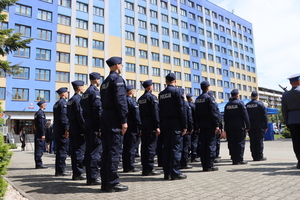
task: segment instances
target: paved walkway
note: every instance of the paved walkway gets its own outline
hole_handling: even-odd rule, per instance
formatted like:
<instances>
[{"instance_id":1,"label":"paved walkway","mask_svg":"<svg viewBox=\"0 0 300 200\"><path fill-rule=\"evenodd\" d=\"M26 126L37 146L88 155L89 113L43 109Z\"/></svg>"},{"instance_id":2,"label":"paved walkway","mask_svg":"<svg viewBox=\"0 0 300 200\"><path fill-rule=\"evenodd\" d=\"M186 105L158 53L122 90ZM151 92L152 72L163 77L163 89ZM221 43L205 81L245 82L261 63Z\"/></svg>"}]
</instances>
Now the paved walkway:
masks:
<instances>
[{"instance_id":1,"label":"paved walkway","mask_svg":"<svg viewBox=\"0 0 300 200\"><path fill-rule=\"evenodd\" d=\"M174 200L181 199L222 199L220 200L233 199L241 200L276 199L281 200L285 199L292 200L296 200L300 199L300 170L296 168L296 159L293 152L291 140L287 139L282 140L270 141L265 141L265 155L269 160L261 162L253 162L250 153L249 146L249 142L246 143L245 156L245 160L250 162L246 165L232 165L229 156L226 142L221 142L221 163L215 164L219 167L219 171L213 172L202 172L201 164L193 164L194 168L187 170L181 170L189 177L185 180L168 181L163 179L163 175L150 177L142 177L140 172L132 173L124 173L120 169L120 181L124 184L129 186L129 191L116 193L102 193L99 186L89 186L85 185L85 181L74 181L69 177L54 177L54 167L55 155L45 153L43 157L44 164L48 165L49 169L34 169L33 152L27 143L28 151L14 150L14 154L6 176L13 186L29 199L42 200L79 200L86 199L90 200L95 199L125 199L132 200L137 199L141 200L160 199L158 200L170 199ZM70 160L68 157L67 162L68 170L70 170Z\"/></svg>"}]
</instances>

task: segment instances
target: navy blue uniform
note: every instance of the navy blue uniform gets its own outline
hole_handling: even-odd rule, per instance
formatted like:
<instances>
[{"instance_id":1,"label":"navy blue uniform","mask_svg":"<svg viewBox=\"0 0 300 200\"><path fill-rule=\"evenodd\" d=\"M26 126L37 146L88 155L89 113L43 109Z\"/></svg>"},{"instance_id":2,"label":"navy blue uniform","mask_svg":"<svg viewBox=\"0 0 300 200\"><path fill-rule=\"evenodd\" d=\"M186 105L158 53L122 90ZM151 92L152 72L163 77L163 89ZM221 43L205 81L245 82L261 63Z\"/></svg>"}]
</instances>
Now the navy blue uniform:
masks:
<instances>
[{"instance_id":1,"label":"navy blue uniform","mask_svg":"<svg viewBox=\"0 0 300 200\"><path fill-rule=\"evenodd\" d=\"M128 117L127 122L128 124L128 128L124 136L123 147L123 152L122 156L123 168L124 171L129 171L134 169L135 153L136 146L137 140L137 134L138 136L141 129L141 124L139 108L136 102L132 97L128 96L127 95L128 113Z\"/></svg>"},{"instance_id":2,"label":"navy blue uniform","mask_svg":"<svg viewBox=\"0 0 300 200\"><path fill-rule=\"evenodd\" d=\"M227 136L229 152L231 156L233 163L237 163L238 162L243 161L243 158L245 146L245 140L246 134L245 130L250 128L250 123L247 111L243 102L236 98L231 98L227 104L225 105L224 114L224 120L225 124L224 128L226 132Z\"/></svg>"},{"instance_id":3,"label":"navy blue uniform","mask_svg":"<svg viewBox=\"0 0 300 200\"><path fill-rule=\"evenodd\" d=\"M138 100L139 107L140 111L140 115L142 123L141 149L141 158L142 168L143 174L146 174L154 170L154 160L157 142L156 129L159 128L159 123L158 102L157 97L149 92L150 91L145 91L144 93Z\"/></svg>"},{"instance_id":4,"label":"navy blue uniform","mask_svg":"<svg viewBox=\"0 0 300 200\"><path fill-rule=\"evenodd\" d=\"M45 136L46 130L46 120L45 115L43 110L40 109L35 113L34 118L35 129L34 140L35 141L34 143L35 147L34 152L34 158L36 167L39 167L43 165L42 161L43 151L43 145L42 136Z\"/></svg>"},{"instance_id":5,"label":"navy blue uniform","mask_svg":"<svg viewBox=\"0 0 300 200\"><path fill-rule=\"evenodd\" d=\"M216 137L215 133L216 127L219 127L219 114L217 110L217 106L213 97L210 96L207 92L203 92L195 101L195 120L197 124L197 126L200 130L200 137L199 137L201 144L200 156L203 169L204 170L206 170L214 166L214 161L216 154Z\"/></svg>"},{"instance_id":6,"label":"navy blue uniform","mask_svg":"<svg viewBox=\"0 0 300 200\"><path fill-rule=\"evenodd\" d=\"M191 135L191 159L192 163L194 161L196 157L200 156L200 154L198 148L200 148L199 145L200 147L199 140L199 136L197 125L196 126L194 115L195 117L195 106L194 102L188 101L188 103L191 108L193 120L194 131L193 132Z\"/></svg>"},{"instance_id":7,"label":"navy blue uniform","mask_svg":"<svg viewBox=\"0 0 300 200\"><path fill-rule=\"evenodd\" d=\"M101 159L102 143L99 137L99 132L101 128L101 114L102 110L101 105L101 101L99 89L94 85L90 85L88 89L86 90L82 96L80 103L83 111L83 115L85 122L86 149L85 159L86 163L87 183L91 183L95 181L99 178L99 170L98 170Z\"/></svg>"},{"instance_id":8,"label":"navy blue uniform","mask_svg":"<svg viewBox=\"0 0 300 200\"><path fill-rule=\"evenodd\" d=\"M261 160L263 157L263 147L264 147L263 143L264 133L267 128L268 124L268 120L267 113L266 109L262 102L261 102L254 99L245 105L249 116L251 127L249 130L250 144L250 148L253 159L254 160Z\"/></svg>"},{"instance_id":9,"label":"navy blue uniform","mask_svg":"<svg viewBox=\"0 0 300 200\"><path fill-rule=\"evenodd\" d=\"M194 130L194 125L193 127L194 122L192 113L192 109L187 101L185 101L184 104L186 109L187 117L187 134L184 135L183 138L182 157L181 155L181 168L185 168L188 164L189 155L189 151L191 147L191 131Z\"/></svg>"},{"instance_id":10,"label":"navy blue uniform","mask_svg":"<svg viewBox=\"0 0 300 200\"><path fill-rule=\"evenodd\" d=\"M180 164L182 149L182 143L183 139L182 134L183 129L187 129L187 114L184 101L183 92L179 89L172 85L168 85L163 91L159 93L159 109L161 120L161 131L163 135L164 139L163 148L163 166L164 174L165 178L171 175L171 178L181 175L180 168Z\"/></svg>"},{"instance_id":11,"label":"navy blue uniform","mask_svg":"<svg viewBox=\"0 0 300 200\"><path fill-rule=\"evenodd\" d=\"M54 119L54 127L53 125L55 139L56 149L55 171L55 175L59 175L65 172L65 168L66 164L65 160L66 160L68 153L69 142L69 138L65 138L65 131L70 129L69 128L69 124L67 116L67 103L65 99L64 98L60 98L54 105L53 109Z\"/></svg>"},{"instance_id":12,"label":"navy blue uniform","mask_svg":"<svg viewBox=\"0 0 300 200\"><path fill-rule=\"evenodd\" d=\"M122 128L122 124L127 123L128 108L126 96L126 88L124 79L120 76L117 72L111 71L108 77L104 81L101 86L101 91L100 89L103 112L101 117L102 129L101 128L103 150L100 174L101 174L102 183L101 190L108 190L115 185L119 183L119 177L117 173L120 157L120 153L122 150L122 136L121 132Z\"/></svg>"},{"instance_id":13,"label":"navy blue uniform","mask_svg":"<svg viewBox=\"0 0 300 200\"><path fill-rule=\"evenodd\" d=\"M69 127L70 136L69 134L70 142L70 151L73 175L73 178L80 176L83 172L83 163L85 151L85 145L86 145L84 133L84 122L81 105L80 104L81 97L79 94L75 93L71 99L69 99L67 109L68 119L70 124Z\"/></svg>"}]
</instances>

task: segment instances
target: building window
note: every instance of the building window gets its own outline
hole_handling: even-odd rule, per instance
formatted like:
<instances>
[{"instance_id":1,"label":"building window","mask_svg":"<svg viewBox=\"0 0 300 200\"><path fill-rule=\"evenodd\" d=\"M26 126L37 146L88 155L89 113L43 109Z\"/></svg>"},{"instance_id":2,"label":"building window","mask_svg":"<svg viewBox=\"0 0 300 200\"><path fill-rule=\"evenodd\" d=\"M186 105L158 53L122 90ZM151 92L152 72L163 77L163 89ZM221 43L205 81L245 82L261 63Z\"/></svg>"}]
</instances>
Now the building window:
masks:
<instances>
[{"instance_id":1,"label":"building window","mask_svg":"<svg viewBox=\"0 0 300 200\"><path fill-rule=\"evenodd\" d=\"M180 9L180 14L183 16L187 16L187 11L183 9Z\"/></svg>"},{"instance_id":2,"label":"building window","mask_svg":"<svg viewBox=\"0 0 300 200\"><path fill-rule=\"evenodd\" d=\"M142 20L137 21L139 22L139 27L145 29L147 29L147 22Z\"/></svg>"},{"instance_id":3,"label":"building window","mask_svg":"<svg viewBox=\"0 0 300 200\"><path fill-rule=\"evenodd\" d=\"M152 60L157 61L159 61L159 54L157 53L153 53L152 51L151 55L152 53Z\"/></svg>"},{"instance_id":4,"label":"building window","mask_svg":"<svg viewBox=\"0 0 300 200\"><path fill-rule=\"evenodd\" d=\"M187 41L188 43L189 39L189 36L185 34L182 34L182 39L183 41Z\"/></svg>"},{"instance_id":5,"label":"building window","mask_svg":"<svg viewBox=\"0 0 300 200\"><path fill-rule=\"evenodd\" d=\"M154 18L158 18L158 15L156 11L152 10L150 10L150 17Z\"/></svg>"},{"instance_id":6,"label":"building window","mask_svg":"<svg viewBox=\"0 0 300 200\"><path fill-rule=\"evenodd\" d=\"M158 26L154 24L150 24L151 30L151 31L156 32L158 32Z\"/></svg>"},{"instance_id":7,"label":"building window","mask_svg":"<svg viewBox=\"0 0 300 200\"><path fill-rule=\"evenodd\" d=\"M103 8L95 7L94 5L93 10L93 14L101 17L104 17L104 9Z\"/></svg>"},{"instance_id":8,"label":"building window","mask_svg":"<svg viewBox=\"0 0 300 200\"><path fill-rule=\"evenodd\" d=\"M162 90L161 89L160 85L161 87L160 83L153 83L153 91L154 91L158 92Z\"/></svg>"},{"instance_id":9,"label":"building window","mask_svg":"<svg viewBox=\"0 0 300 200\"><path fill-rule=\"evenodd\" d=\"M201 51L200 53L200 57L204 59L206 59L206 53Z\"/></svg>"},{"instance_id":10,"label":"building window","mask_svg":"<svg viewBox=\"0 0 300 200\"><path fill-rule=\"evenodd\" d=\"M218 92L218 97L219 99L223 99L224 97L223 92Z\"/></svg>"},{"instance_id":11,"label":"building window","mask_svg":"<svg viewBox=\"0 0 300 200\"><path fill-rule=\"evenodd\" d=\"M236 78L239 79L240 79L240 73L236 73Z\"/></svg>"},{"instance_id":12,"label":"building window","mask_svg":"<svg viewBox=\"0 0 300 200\"><path fill-rule=\"evenodd\" d=\"M185 29L189 28L188 27L188 23L183 21L181 21L181 27Z\"/></svg>"},{"instance_id":13,"label":"building window","mask_svg":"<svg viewBox=\"0 0 300 200\"><path fill-rule=\"evenodd\" d=\"M195 83L200 83L200 76L196 75L194 75L193 78Z\"/></svg>"},{"instance_id":14,"label":"building window","mask_svg":"<svg viewBox=\"0 0 300 200\"><path fill-rule=\"evenodd\" d=\"M96 32L100 33L104 33L104 25L96 23L93 23L93 31Z\"/></svg>"},{"instance_id":15,"label":"building window","mask_svg":"<svg viewBox=\"0 0 300 200\"><path fill-rule=\"evenodd\" d=\"M59 82L69 82L69 73L67 72L56 71L56 81Z\"/></svg>"},{"instance_id":16,"label":"building window","mask_svg":"<svg viewBox=\"0 0 300 200\"><path fill-rule=\"evenodd\" d=\"M15 13L21 15L31 17L32 15L32 9L31 7L19 4L16 4L15 7Z\"/></svg>"},{"instance_id":17,"label":"building window","mask_svg":"<svg viewBox=\"0 0 300 200\"><path fill-rule=\"evenodd\" d=\"M133 85L134 87L135 89L136 87L136 81L134 80L126 80L127 85Z\"/></svg>"},{"instance_id":18,"label":"building window","mask_svg":"<svg viewBox=\"0 0 300 200\"><path fill-rule=\"evenodd\" d=\"M150 3L156 5L157 5L157 0L150 0Z\"/></svg>"},{"instance_id":19,"label":"building window","mask_svg":"<svg viewBox=\"0 0 300 200\"><path fill-rule=\"evenodd\" d=\"M184 73L185 81L191 81L191 74Z\"/></svg>"},{"instance_id":20,"label":"building window","mask_svg":"<svg viewBox=\"0 0 300 200\"><path fill-rule=\"evenodd\" d=\"M125 23L130 25L134 25L134 18L127 16L125 16Z\"/></svg>"},{"instance_id":21,"label":"building window","mask_svg":"<svg viewBox=\"0 0 300 200\"><path fill-rule=\"evenodd\" d=\"M46 21L50 21L51 23L52 19L52 12L47 11L43 10L40 10L39 8L38 13L38 19Z\"/></svg>"},{"instance_id":22,"label":"building window","mask_svg":"<svg viewBox=\"0 0 300 200\"><path fill-rule=\"evenodd\" d=\"M132 40L134 40L134 33L133 32L125 31L125 39Z\"/></svg>"},{"instance_id":23,"label":"building window","mask_svg":"<svg viewBox=\"0 0 300 200\"><path fill-rule=\"evenodd\" d=\"M125 54L131 56L135 56L135 49L130 47L125 47Z\"/></svg>"},{"instance_id":24,"label":"building window","mask_svg":"<svg viewBox=\"0 0 300 200\"><path fill-rule=\"evenodd\" d=\"M169 42L163 41L162 40L163 48L168 49L170 49Z\"/></svg>"},{"instance_id":25,"label":"building window","mask_svg":"<svg viewBox=\"0 0 300 200\"><path fill-rule=\"evenodd\" d=\"M58 24L60 24L70 26L71 24L71 17L63 15L58 15Z\"/></svg>"},{"instance_id":26,"label":"building window","mask_svg":"<svg viewBox=\"0 0 300 200\"><path fill-rule=\"evenodd\" d=\"M28 101L29 97L29 89L17 88L12 88L12 100L15 100Z\"/></svg>"},{"instance_id":27,"label":"building window","mask_svg":"<svg viewBox=\"0 0 300 200\"><path fill-rule=\"evenodd\" d=\"M168 22L168 15L162 14L161 15L161 20L165 22Z\"/></svg>"},{"instance_id":28,"label":"building window","mask_svg":"<svg viewBox=\"0 0 300 200\"><path fill-rule=\"evenodd\" d=\"M140 65L140 73L143 74L148 74L148 66Z\"/></svg>"},{"instance_id":29,"label":"building window","mask_svg":"<svg viewBox=\"0 0 300 200\"><path fill-rule=\"evenodd\" d=\"M174 58L174 65L176 65L180 66L180 59L178 58Z\"/></svg>"},{"instance_id":30,"label":"building window","mask_svg":"<svg viewBox=\"0 0 300 200\"><path fill-rule=\"evenodd\" d=\"M160 68L152 68L152 75L155 76L160 76Z\"/></svg>"},{"instance_id":31,"label":"building window","mask_svg":"<svg viewBox=\"0 0 300 200\"><path fill-rule=\"evenodd\" d=\"M223 83L222 80L217 80L217 86L222 87L223 87Z\"/></svg>"},{"instance_id":32,"label":"building window","mask_svg":"<svg viewBox=\"0 0 300 200\"><path fill-rule=\"evenodd\" d=\"M3 30L8 29L8 22L0 22L0 30Z\"/></svg>"},{"instance_id":33,"label":"building window","mask_svg":"<svg viewBox=\"0 0 300 200\"><path fill-rule=\"evenodd\" d=\"M184 46L183 47L183 54L189 54L189 48Z\"/></svg>"},{"instance_id":34,"label":"building window","mask_svg":"<svg viewBox=\"0 0 300 200\"><path fill-rule=\"evenodd\" d=\"M139 42L146 44L147 44L147 36L143 35L139 35Z\"/></svg>"},{"instance_id":35,"label":"building window","mask_svg":"<svg viewBox=\"0 0 300 200\"><path fill-rule=\"evenodd\" d=\"M161 1L161 7L167 9L168 9L167 2Z\"/></svg>"},{"instance_id":36,"label":"building window","mask_svg":"<svg viewBox=\"0 0 300 200\"><path fill-rule=\"evenodd\" d=\"M79 55L75 55L75 64L82 65L87 65L88 64L87 61L87 56Z\"/></svg>"},{"instance_id":37,"label":"building window","mask_svg":"<svg viewBox=\"0 0 300 200\"><path fill-rule=\"evenodd\" d=\"M177 71L174 72L177 80L180 80L181 78L181 72L175 72Z\"/></svg>"},{"instance_id":38,"label":"building window","mask_svg":"<svg viewBox=\"0 0 300 200\"><path fill-rule=\"evenodd\" d=\"M209 66L209 72L211 73L215 73L215 68L213 66Z\"/></svg>"},{"instance_id":39,"label":"building window","mask_svg":"<svg viewBox=\"0 0 300 200\"><path fill-rule=\"evenodd\" d=\"M104 60L100 58L93 57L92 60L92 66L94 67L98 67L103 68L104 66Z\"/></svg>"},{"instance_id":40,"label":"building window","mask_svg":"<svg viewBox=\"0 0 300 200\"><path fill-rule=\"evenodd\" d=\"M228 70L224 69L223 71L223 75L227 77L228 77Z\"/></svg>"},{"instance_id":41,"label":"building window","mask_svg":"<svg viewBox=\"0 0 300 200\"><path fill-rule=\"evenodd\" d=\"M171 11L177 13L177 6L171 5Z\"/></svg>"},{"instance_id":42,"label":"building window","mask_svg":"<svg viewBox=\"0 0 300 200\"><path fill-rule=\"evenodd\" d=\"M51 58L51 50L44 49L38 48L36 50L36 59L46 60L50 60Z\"/></svg>"},{"instance_id":43,"label":"building window","mask_svg":"<svg viewBox=\"0 0 300 200\"><path fill-rule=\"evenodd\" d=\"M177 44L173 44L173 51L180 52L180 46Z\"/></svg>"},{"instance_id":44,"label":"building window","mask_svg":"<svg viewBox=\"0 0 300 200\"><path fill-rule=\"evenodd\" d=\"M235 87L235 83L231 83L231 89L234 89Z\"/></svg>"},{"instance_id":45,"label":"building window","mask_svg":"<svg viewBox=\"0 0 300 200\"><path fill-rule=\"evenodd\" d=\"M59 43L70 44L70 35L61 33L57 33L57 42Z\"/></svg>"},{"instance_id":46,"label":"building window","mask_svg":"<svg viewBox=\"0 0 300 200\"><path fill-rule=\"evenodd\" d=\"M159 46L159 40L155 38L151 38L151 45L154 46Z\"/></svg>"},{"instance_id":47,"label":"building window","mask_svg":"<svg viewBox=\"0 0 300 200\"><path fill-rule=\"evenodd\" d=\"M166 69L163 70L164 74L164 77L168 75L170 72L171 74L171 71Z\"/></svg>"},{"instance_id":48,"label":"building window","mask_svg":"<svg viewBox=\"0 0 300 200\"><path fill-rule=\"evenodd\" d=\"M30 48L28 47L26 48L21 48L14 52L14 56L25 57L29 58L30 56Z\"/></svg>"},{"instance_id":49,"label":"building window","mask_svg":"<svg viewBox=\"0 0 300 200\"><path fill-rule=\"evenodd\" d=\"M192 56L197 57L198 57L198 50L192 49Z\"/></svg>"},{"instance_id":50,"label":"building window","mask_svg":"<svg viewBox=\"0 0 300 200\"><path fill-rule=\"evenodd\" d=\"M50 91L48 90L37 90L36 88L35 93L35 100L37 101L44 100L48 102L50 101Z\"/></svg>"},{"instance_id":51,"label":"building window","mask_svg":"<svg viewBox=\"0 0 300 200\"><path fill-rule=\"evenodd\" d=\"M183 60L183 66L187 68L190 68L190 61L186 60Z\"/></svg>"},{"instance_id":52,"label":"building window","mask_svg":"<svg viewBox=\"0 0 300 200\"><path fill-rule=\"evenodd\" d=\"M29 68L27 67L19 67L19 70L17 71L21 72L13 76L13 78L28 79L29 79Z\"/></svg>"},{"instance_id":53,"label":"building window","mask_svg":"<svg viewBox=\"0 0 300 200\"><path fill-rule=\"evenodd\" d=\"M38 27L37 32L37 38L39 39L51 41L52 39L51 40L52 36L52 31L43 29L39 29Z\"/></svg>"},{"instance_id":54,"label":"building window","mask_svg":"<svg viewBox=\"0 0 300 200\"><path fill-rule=\"evenodd\" d=\"M84 12L88 12L88 5L77 1L76 4L76 10Z\"/></svg>"},{"instance_id":55,"label":"building window","mask_svg":"<svg viewBox=\"0 0 300 200\"><path fill-rule=\"evenodd\" d=\"M75 80L79 80L84 81L85 84L87 84L87 74L83 74L75 73Z\"/></svg>"},{"instance_id":56,"label":"building window","mask_svg":"<svg viewBox=\"0 0 300 200\"><path fill-rule=\"evenodd\" d=\"M200 94L200 89L196 88L194 88L194 94L195 96L199 96Z\"/></svg>"},{"instance_id":57,"label":"building window","mask_svg":"<svg viewBox=\"0 0 300 200\"><path fill-rule=\"evenodd\" d=\"M30 26L26 26L17 24L15 24L15 30L17 33L21 33L21 35L27 37L31 37L31 28Z\"/></svg>"},{"instance_id":58,"label":"building window","mask_svg":"<svg viewBox=\"0 0 300 200\"><path fill-rule=\"evenodd\" d=\"M169 35L169 29L164 27L162 27L162 34L165 35Z\"/></svg>"},{"instance_id":59,"label":"building window","mask_svg":"<svg viewBox=\"0 0 300 200\"><path fill-rule=\"evenodd\" d=\"M198 70L199 70L199 63L195 62L193 62L192 65L193 65L193 69Z\"/></svg>"},{"instance_id":60,"label":"building window","mask_svg":"<svg viewBox=\"0 0 300 200\"><path fill-rule=\"evenodd\" d=\"M130 2L125 1L124 5L126 9L133 10L134 10L134 4Z\"/></svg>"},{"instance_id":61,"label":"building window","mask_svg":"<svg viewBox=\"0 0 300 200\"><path fill-rule=\"evenodd\" d=\"M210 78L210 84L212 85L216 85L215 80L216 79Z\"/></svg>"},{"instance_id":62,"label":"building window","mask_svg":"<svg viewBox=\"0 0 300 200\"><path fill-rule=\"evenodd\" d=\"M69 63L70 61L70 54L69 53L57 52L57 57L56 61L59 62Z\"/></svg>"},{"instance_id":63,"label":"building window","mask_svg":"<svg viewBox=\"0 0 300 200\"><path fill-rule=\"evenodd\" d=\"M175 38L179 39L179 32L173 30L172 33L173 38Z\"/></svg>"},{"instance_id":64,"label":"building window","mask_svg":"<svg viewBox=\"0 0 300 200\"><path fill-rule=\"evenodd\" d=\"M0 87L0 99L5 99L6 93L6 88L4 87Z\"/></svg>"},{"instance_id":65,"label":"building window","mask_svg":"<svg viewBox=\"0 0 300 200\"><path fill-rule=\"evenodd\" d=\"M104 50L104 42L102 41L93 40L93 49Z\"/></svg>"},{"instance_id":66,"label":"building window","mask_svg":"<svg viewBox=\"0 0 300 200\"><path fill-rule=\"evenodd\" d=\"M71 8L71 0L58 0L58 5L66 7Z\"/></svg>"},{"instance_id":67,"label":"building window","mask_svg":"<svg viewBox=\"0 0 300 200\"><path fill-rule=\"evenodd\" d=\"M76 19L76 28L84 29L87 30L88 28L88 22L84 20L78 19Z\"/></svg>"},{"instance_id":68,"label":"building window","mask_svg":"<svg viewBox=\"0 0 300 200\"><path fill-rule=\"evenodd\" d=\"M190 30L194 32L196 32L196 26L192 25L190 25Z\"/></svg>"},{"instance_id":69,"label":"building window","mask_svg":"<svg viewBox=\"0 0 300 200\"><path fill-rule=\"evenodd\" d=\"M222 75L222 69L221 68L217 68L217 73L218 75Z\"/></svg>"},{"instance_id":70,"label":"building window","mask_svg":"<svg viewBox=\"0 0 300 200\"><path fill-rule=\"evenodd\" d=\"M196 18L194 13L190 12L189 14L189 18L195 20Z\"/></svg>"},{"instance_id":71,"label":"building window","mask_svg":"<svg viewBox=\"0 0 300 200\"><path fill-rule=\"evenodd\" d=\"M207 66L203 64L201 64L201 71L207 71Z\"/></svg>"},{"instance_id":72,"label":"building window","mask_svg":"<svg viewBox=\"0 0 300 200\"><path fill-rule=\"evenodd\" d=\"M50 70L42 69L36 69L35 72L35 80L50 81Z\"/></svg>"},{"instance_id":73,"label":"building window","mask_svg":"<svg viewBox=\"0 0 300 200\"><path fill-rule=\"evenodd\" d=\"M126 71L129 72L135 72L135 64L131 63L126 63Z\"/></svg>"},{"instance_id":74,"label":"building window","mask_svg":"<svg viewBox=\"0 0 300 200\"><path fill-rule=\"evenodd\" d=\"M147 59L147 51L141 50L139 50L139 56L140 58L144 58Z\"/></svg>"},{"instance_id":75,"label":"building window","mask_svg":"<svg viewBox=\"0 0 300 200\"><path fill-rule=\"evenodd\" d=\"M83 47L87 47L88 43L88 39L87 38L77 37L75 39L75 45L78 46Z\"/></svg>"},{"instance_id":76,"label":"building window","mask_svg":"<svg viewBox=\"0 0 300 200\"><path fill-rule=\"evenodd\" d=\"M40 0L48 3L53 3L53 0Z\"/></svg>"},{"instance_id":77,"label":"building window","mask_svg":"<svg viewBox=\"0 0 300 200\"><path fill-rule=\"evenodd\" d=\"M170 63L170 56L164 55L163 56L163 62L166 63Z\"/></svg>"}]
</instances>

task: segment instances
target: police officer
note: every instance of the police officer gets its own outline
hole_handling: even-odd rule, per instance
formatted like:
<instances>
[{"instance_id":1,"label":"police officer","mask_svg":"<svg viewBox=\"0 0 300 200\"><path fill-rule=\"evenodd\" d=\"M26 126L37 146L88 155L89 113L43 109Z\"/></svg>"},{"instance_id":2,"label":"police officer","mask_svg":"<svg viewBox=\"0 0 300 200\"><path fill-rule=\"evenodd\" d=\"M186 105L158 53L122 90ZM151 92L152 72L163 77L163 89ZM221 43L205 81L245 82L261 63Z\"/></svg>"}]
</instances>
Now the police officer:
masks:
<instances>
[{"instance_id":1,"label":"police officer","mask_svg":"<svg viewBox=\"0 0 300 200\"><path fill-rule=\"evenodd\" d=\"M246 104L246 108L248 113L251 126L248 133L249 133L250 141L250 148L253 160L256 161L263 161L267 159L266 157L263 157L263 147L264 147L263 143L264 133L265 133L267 129L268 121L267 112L265 107L262 102L258 101L258 93L254 90L251 94L251 96L252 100Z\"/></svg>"},{"instance_id":2,"label":"police officer","mask_svg":"<svg viewBox=\"0 0 300 200\"><path fill-rule=\"evenodd\" d=\"M160 133L159 123L158 102L157 97L152 94L153 87L152 80L147 80L142 83L143 87L145 88L145 92L138 100L139 107L142 124L141 147L141 152L142 174L144 176L154 175L158 175L161 173L154 169L154 160L157 142L157 138Z\"/></svg>"},{"instance_id":3,"label":"police officer","mask_svg":"<svg viewBox=\"0 0 300 200\"><path fill-rule=\"evenodd\" d=\"M194 122L192 113L192 109L187 101L184 101L184 105L186 110L187 120L187 134L183 135L183 142L181 159L180 164L181 162L181 169L192 169L193 167L192 165L188 164L189 156L189 151L191 147L191 134L193 133L194 129ZM184 91L182 88L182 92L184 96Z\"/></svg>"},{"instance_id":4,"label":"police officer","mask_svg":"<svg viewBox=\"0 0 300 200\"><path fill-rule=\"evenodd\" d=\"M55 103L53 108L54 122L54 132L56 149L55 170L55 175L58 176L68 176L72 173L65 171L66 162L65 161L67 157L68 153L69 141L69 122L67 116L67 104L66 100L68 97L68 88L64 87L62 87L56 91L59 95L60 99Z\"/></svg>"},{"instance_id":5,"label":"police officer","mask_svg":"<svg viewBox=\"0 0 300 200\"><path fill-rule=\"evenodd\" d=\"M195 117L195 109L194 98L192 94L187 94L186 96L187 102L191 108L193 120L194 131L193 132L191 135L191 162L200 162L199 155L198 146L200 145L199 142L198 138L199 138L198 128L195 126L197 126L195 122L194 115Z\"/></svg>"},{"instance_id":6,"label":"police officer","mask_svg":"<svg viewBox=\"0 0 300 200\"><path fill-rule=\"evenodd\" d=\"M84 134L84 122L81 105L80 104L81 96L83 92L84 88L84 82L79 80L71 82L73 83L72 84L75 94L69 99L67 109L68 118L69 122L70 140L70 148L71 160L73 175L72 179L75 180L83 180L87 178L84 174L83 169L83 163L85 151L85 146L86 144Z\"/></svg>"},{"instance_id":7,"label":"police officer","mask_svg":"<svg viewBox=\"0 0 300 200\"><path fill-rule=\"evenodd\" d=\"M292 75L288 78L292 87L290 91L288 91L283 94L281 103L282 105L282 113L284 118L284 122L288 127L291 133L293 145L293 147L296 157L298 160L297 168L300 169L300 116L300 73Z\"/></svg>"},{"instance_id":8,"label":"police officer","mask_svg":"<svg viewBox=\"0 0 300 200\"><path fill-rule=\"evenodd\" d=\"M182 150L182 145L183 137L187 131L187 114L184 103L184 98L182 90L175 87L176 83L176 78L174 73L169 73L165 78L167 86L163 91L159 93L159 110L161 119L161 123L162 135L164 136L163 153L163 161L164 180L170 180L168 179L175 180L185 179L188 177L180 172L180 162Z\"/></svg>"},{"instance_id":9,"label":"police officer","mask_svg":"<svg viewBox=\"0 0 300 200\"><path fill-rule=\"evenodd\" d=\"M124 133L123 148L122 160L123 164L123 172L136 172L140 171L139 169L134 166L135 156L135 152L137 140L137 135L141 134L140 133L141 127L141 122L140 117L139 108L134 98L134 86L129 84L126 88L127 93L128 115L127 124L128 122L128 128L125 134Z\"/></svg>"},{"instance_id":10,"label":"police officer","mask_svg":"<svg viewBox=\"0 0 300 200\"><path fill-rule=\"evenodd\" d=\"M100 185L101 181L99 178L99 163L101 160L102 143L100 138L101 120L101 115L102 109L101 105L100 92L98 88L100 85L100 74L96 72L89 73L89 78L91 83L89 87L83 94L80 103L82 107L83 111L83 115L85 122L86 149L85 159L86 165L86 169L87 185Z\"/></svg>"},{"instance_id":11,"label":"police officer","mask_svg":"<svg viewBox=\"0 0 300 200\"><path fill-rule=\"evenodd\" d=\"M201 148L200 155L203 171L217 171L219 168L214 166L214 161L216 154L216 134L219 133L219 114L217 110L217 106L213 97L208 94L210 87L209 81L202 81L201 84L202 94L196 98L195 105L196 109L195 110L195 119L197 126L200 130L200 137L199 137L201 144Z\"/></svg>"},{"instance_id":12,"label":"police officer","mask_svg":"<svg viewBox=\"0 0 300 200\"><path fill-rule=\"evenodd\" d=\"M122 135L124 135L128 127L127 121L128 109L127 101L126 96L126 88L124 79L119 75L122 71L122 57L112 57L105 61L110 68L110 72L109 76L105 79L101 86L100 94L103 108L103 112L101 117L101 121L102 125L101 133L103 148L101 167L100 173L102 181L101 190L105 192L123 191L127 191L128 187L119 183L119 177L117 173L120 157L120 153L122 149Z\"/></svg>"},{"instance_id":13,"label":"police officer","mask_svg":"<svg viewBox=\"0 0 300 200\"><path fill-rule=\"evenodd\" d=\"M229 102L225 105L224 112L224 121L225 123L224 128L226 132L227 136L228 146L231 157L234 166L235 165L247 164L247 162L243 160L245 145L245 141L246 133L249 129L250 127L250 123L247 111L243 102L238 99L239 97L239 92L236 88L231 91L231 96L232 96L229 100Z\"/></svg>"},{"instance_id":14,"label":"police officer","mask_svg":"<svg viewBox=\"0 0 300 200\"><path fill-rule=\"evenodd\" d=\"M46 124L46 118L44 112L44 111L46 108L46 104L44 100L42 100L37 103L40 109L35 113L34 118L35 129L34 140L34 146L35 144L34 152L35 168L38 169L48 168L48 166L44 165L42 161L43 151L43 141L45 140Z\"/></svg>"}]
</instances>

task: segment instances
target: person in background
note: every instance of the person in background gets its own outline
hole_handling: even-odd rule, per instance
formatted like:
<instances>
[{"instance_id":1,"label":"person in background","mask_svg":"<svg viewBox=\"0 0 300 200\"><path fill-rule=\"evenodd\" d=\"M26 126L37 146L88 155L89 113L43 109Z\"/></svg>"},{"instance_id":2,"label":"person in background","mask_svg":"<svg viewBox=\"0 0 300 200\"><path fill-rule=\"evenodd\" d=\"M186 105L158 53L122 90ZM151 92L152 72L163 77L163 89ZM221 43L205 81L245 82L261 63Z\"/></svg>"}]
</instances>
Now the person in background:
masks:
<instances>
[{"instance_id":1,"label":"person in background","mask_svg":"<svg viewBox=\"0 0 300 200\"><path fill-rule=\"evenodd\" d=\"M26 135L27 135L25 127L22 127L19 134L20 136L21 147L22 151L26 151L25 150L26 142L25 144L26 140Z\"/></svg>"},{"instance_id":2,"label":"person in background","mask_svg":"<svg viewBox=\"0 0 300 200\"><path fill-rule=\"evenodd\" d=\"M46 124L46 136L45 134L46 148L47 152L51 154L52 152L53 154L54 143L53 128L50 121L47 121Z\"/></svg>"}]
</instances>

